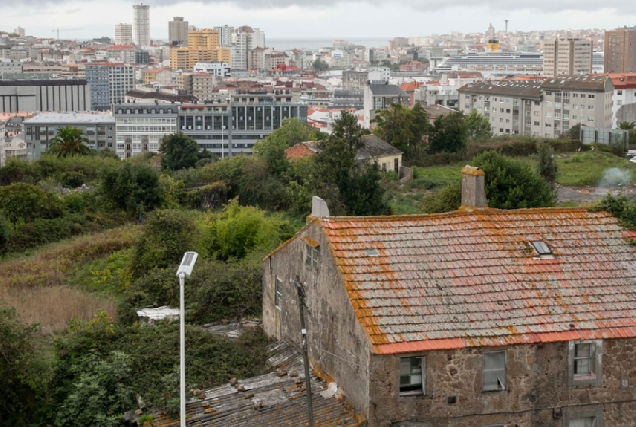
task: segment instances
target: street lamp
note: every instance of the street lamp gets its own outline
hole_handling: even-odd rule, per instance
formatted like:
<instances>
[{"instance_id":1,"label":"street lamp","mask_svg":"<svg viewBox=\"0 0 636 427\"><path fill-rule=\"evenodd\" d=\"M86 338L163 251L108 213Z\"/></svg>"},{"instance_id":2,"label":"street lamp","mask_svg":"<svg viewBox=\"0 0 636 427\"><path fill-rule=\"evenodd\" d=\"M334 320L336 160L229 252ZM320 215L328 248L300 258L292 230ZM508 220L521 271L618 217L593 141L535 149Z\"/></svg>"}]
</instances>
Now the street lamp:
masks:
<instances>
[{"instance_id":1,"label":"street lamp","mask_svg":"<svg viewBox=\"0 0 636 427\"><path fill-rule=\"evenodd\" d=\"M190 276L198 256L197 252L186 252L184 256L177 272L177 276L179 277L180 289L180 427L186 427L186 413L185 390L185 319L184 296L184 292L185 278Z\"/></svg>"}]
</instances>

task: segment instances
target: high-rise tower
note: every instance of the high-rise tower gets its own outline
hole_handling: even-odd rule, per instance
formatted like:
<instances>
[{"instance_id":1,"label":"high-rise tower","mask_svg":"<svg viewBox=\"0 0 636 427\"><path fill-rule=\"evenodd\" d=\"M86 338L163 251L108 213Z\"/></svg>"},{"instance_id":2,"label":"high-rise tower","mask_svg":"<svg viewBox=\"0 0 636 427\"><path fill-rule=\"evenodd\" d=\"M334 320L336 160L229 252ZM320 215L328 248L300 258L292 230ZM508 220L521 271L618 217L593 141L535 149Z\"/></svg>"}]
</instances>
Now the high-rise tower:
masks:
<instances>
[{"instance_id":1,"label":"high-rise tower","mask_svg":"<svg viewBox=\"0 0 636 427\"><path fill-rule=\"evenodd\" d=\"M138 5L133 5L134 15L134 43L138 46L146 46L150 45L150 27L149 23L150 15L149 11L150 7L149 5L145 5L142 3Z\"/></svg>"},{"instance_id":2,"label":"high-rise tower","mask_svg":"<svg viewBox=\"0 0 636 427\"><path fill-rule=\"evenodd\" d=\"M188 38L188 29L189 25L188 21L184 21L184 17L174 17L172 21L169 22L169 44L187 44Z\"/></svg>"}]
</instances>

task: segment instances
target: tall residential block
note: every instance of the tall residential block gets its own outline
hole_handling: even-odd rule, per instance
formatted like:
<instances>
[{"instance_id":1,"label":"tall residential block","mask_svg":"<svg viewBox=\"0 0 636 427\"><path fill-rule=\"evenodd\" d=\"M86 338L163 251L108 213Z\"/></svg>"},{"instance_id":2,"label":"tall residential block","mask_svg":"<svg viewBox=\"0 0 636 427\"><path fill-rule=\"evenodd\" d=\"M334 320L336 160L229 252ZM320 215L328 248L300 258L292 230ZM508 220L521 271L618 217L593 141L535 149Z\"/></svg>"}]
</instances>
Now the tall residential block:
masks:
<instances>
[{"instance_id":1,"label":"tall residential block","mask_svg":"<svg viewBox=\"0 0 636 427\"><path fill-rule=\"evenodd\" d=\"M625 27L605 32L604 51L604 73L621 73L636 72L636 27Z\"/></svg>"},{"instance_id":2,"label":"tall residential block","mask_svg":"<svg viewBox=\"0 0 636 427\"><path fill-rule=\"evenodd\" d=\"M150 6L142 3L138 5L133 5L134 17L134 41L137 46L150 46Z\"/></svg>"},{"instance_id":3,"label":"tall residential block","mask_svg":"<svg viewBox=\"0 0 636 427\"><path fill-rule=\"evenodd\" d=\"M584 75L588 75L592 73L592 42L589 40L574 38L552 40L544 42L543 65L544 75L552 77L561 76Z\"/></svg>"},{"instance_id":4,"label":"tall residential block","mask_svg":"<svg viewBox=\"0 0 636 427\"><path fill-rule=\"evenodd\" d=\"M184 17L174 17L172 21L169 22L169 44L187 44L188 40L188 29L189 25L188 21L184 21Z\"/></svg>"},{"instance_id":5,"label":"tall residential block","mask_svg":"<svg viewBox=\"0 0 636 427\"><path fill-rule=\"evenodd\" d=\"M115 45L132 45L133 41L133 29L131 24L122 23L115 25Z\"/></svg>"},{"instance_id":6,"label":"tall residential block","mask_svg":"<svg viewBox=\"0 0 636 427\"><path fill-rule=\"evenodd\" d=\"M126 93L134 89L134 71L132 66L121 63L94 63L86 65L86 83L90 86L90 94L91 110L109 110L112 104L124 102Z\"/></svg>"},{"instance_id":7,"label":"tall residential block","mask_svg":"<svg viewBox=\"0 0 636 427\"><path fill-rule=\"evenodd\" d=\"M234 27L226 25L222 26L219 26L212 28L219 33L219 45L226 47L230 47L232 43L232 35L234 32Z\"/></svg>"},{"instance_id":8,"label":"tall residential block","mask_svg":"<svg viewBox=\"0 0 636 427\"><path fill-rule=\"evenodd\" d=\"M177 69L187 69L192 68L197 62L220 62L231 63L231 50L219 46L219 35L218 31L210 29L200 29L202 30L190 31L188 34L188 47L171 48L170 53L171 67Z\"/></svg>"}]
</instances>

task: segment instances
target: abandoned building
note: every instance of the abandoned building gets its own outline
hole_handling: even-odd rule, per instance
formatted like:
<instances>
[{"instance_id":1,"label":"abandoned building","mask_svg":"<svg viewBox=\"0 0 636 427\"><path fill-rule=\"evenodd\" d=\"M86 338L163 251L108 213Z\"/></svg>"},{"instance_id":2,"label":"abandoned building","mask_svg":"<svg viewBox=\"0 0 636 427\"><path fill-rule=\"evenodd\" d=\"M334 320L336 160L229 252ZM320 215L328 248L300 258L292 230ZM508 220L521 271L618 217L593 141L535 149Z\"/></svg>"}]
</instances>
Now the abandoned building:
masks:
<instances>
[{"instance_id":1,"label":"abandoned building","mask_svg":"<svg viewBox=\"0 0 636 427\"><path fill-rule=\"evenodd\" d=\"M313 214L300 232L269 255L263 262L263 324L267 335L299 346L302 339L298 306L304 299L309 358L314 369L336 384L370 426L483 427L621 427L636 426L636 249L631 243L633 237L607 212L576 208L538 208L506 211L488 208L484 188L484 173L468 166L462 172L462 209L444 214L373 217L329 217L325 203L316 197Z\"/></svg>"}]
</instances>

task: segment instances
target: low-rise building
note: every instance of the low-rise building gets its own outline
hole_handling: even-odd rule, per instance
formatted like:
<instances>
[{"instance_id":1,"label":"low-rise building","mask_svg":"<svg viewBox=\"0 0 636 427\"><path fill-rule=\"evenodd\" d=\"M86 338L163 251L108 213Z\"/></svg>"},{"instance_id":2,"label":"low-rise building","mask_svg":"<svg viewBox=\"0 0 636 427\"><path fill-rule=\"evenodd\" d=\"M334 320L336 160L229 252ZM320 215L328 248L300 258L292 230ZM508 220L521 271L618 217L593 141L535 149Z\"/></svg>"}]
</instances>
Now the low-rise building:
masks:
<instances>
[{"instance_id":1,"label":"low-rise building","mask_svg":"<svg viewBox=\"0 0 636 427\"><path fill-rule=\"evenodd\" d=\"M86 80L0 80L0 113L37 112L56 111L60 112L73 111L87 111L91 109L91 91Z\"/></svg>"},{"instance_id":2,"label":"low-rise building","mask_svg":"<svg viewBox=\"0 0 636 427\"><path fill-rule=\"evenodd\" d=\"M391 104L401 104L408 107L409 105L409 96L396 85L384 84L378 84L368 83L364 89L364 127L368 129L371 128L371 123L374 118L377 111L391 108Z\"/></svg>"},{"instance_id":3,"label":"low-rise building","mask_svg":"<svg viewBox=\"0 0 636 427\"><path fill-rule=\"evenodd\" d=\"M263 327L266 335L301 347L305 341L312 369L335 383L371 427L408 426L461 427L490 426L561 427L628 426L636 419L634 347L636 343L636 320L630 307L636 304L633 289L636 253L626 236L634 236L607 212L593 212L585 208L546 208L503 210L487 208L483 171L469 166L462 171L462 210L443 214L370 217L331 217L324 201L314 197L314 208L306 226L263 260ZM301 333L299 306L307 307Z\"/></svg>"},{"instance_id":4,"label":"low-rise building","mask_svg":"<svg viewBox=\"0 0 636 427\"><path fill-rule=\"evenodd\" d=\"M194 72L206 73L218 77L231 77L231 68L229 64L224 62L201 62L195 64L193 68Z\"/></svg>"},{"instance_id":5,"label":"low-rise building","mask_svg":"<svg viewBox=\"0 0 636 427\"><path fill-rule=\"evenodd\" d=\"M136 103L129 104L113 104L113 119L116 124L116 153L121 159L128 158L146 152L158 152L163 137L177 132L178 106L174 104Z\"/></svg>"},{"instance_id":6,"label":"low-rise building","mask_svg":"<svg viewBox=\"0 0 636 427\"><path fill-rule=\"evenodd\" d=\"M43 113L25 120L23 124L25 140L27 147L27 155L29 160L36 160L40 158L41 154L48 151L50 140L54 138L60 128L69 126L80 129L88 140L87 146L91 149L99 151L105 149L114 150L116 132L115 125L115 119L108 113L76 113Z\"/></svg>"},{"instance_id":7,"label":"low-rise building","mask_svg":"<svg viewBox=\"0 0 636 427\"><path fill-rule=\"evenodd\" d=\"M532 81L491 81L468 84L459 89L459 110L468 115L473 110L482 115L488 117L495 135L522 134L550 138L555 138L565 133L573 126L579 124L592 127L609 128L612 123L612 95L614 90L611 79L605 76L555 77L542 82Z\"/></svg>"},{"instance_id":8,"label":"low-rise building","mask_svg":"<svg viewBox=\"0 0 636 427\"><path fill-rule=\"evenodd\" d=\"M612 98L612 128L618 128L619 124L624 121L631 122L636 122L636 73L610 73L609 75L614 86L614 92Z\"/></svg>"},{"instance_id":9,"label":"low-rise building","mask_svg":"<svg viewBox=\"0 0 636 427\"><path fill-rule=\"evenodd\" d=\"M172 84L172 72L170 68L157 68L144 71L142 75L143 83L148 84L156 83L164 85L168 85Z\"/></svg>"}]
</instances>

